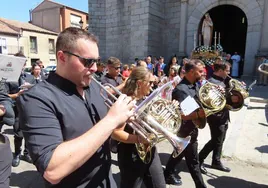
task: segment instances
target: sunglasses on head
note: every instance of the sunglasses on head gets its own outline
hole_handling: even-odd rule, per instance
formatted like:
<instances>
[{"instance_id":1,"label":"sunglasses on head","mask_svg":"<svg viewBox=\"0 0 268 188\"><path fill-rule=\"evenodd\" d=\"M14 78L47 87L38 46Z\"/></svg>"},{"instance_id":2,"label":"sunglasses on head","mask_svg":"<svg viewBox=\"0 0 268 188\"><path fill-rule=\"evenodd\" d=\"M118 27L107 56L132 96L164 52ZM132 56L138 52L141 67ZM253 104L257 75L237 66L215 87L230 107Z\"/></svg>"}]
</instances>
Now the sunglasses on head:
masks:
<instances>
[{"instance_id":1,"label":"sunglasses on head","mask_svg":"<svg viewBox=\"0 0 268 188\"><path fill-rule=\"evenodd\" d=\"M100 58L96 59L94 59L82 57L76 54L72 53L68 51L64 51L62 52L79 58L80 62L84 65L84 67L88 68L92 67L94 63L96 63L100 62Z\"/></svg>"}]
</instances>

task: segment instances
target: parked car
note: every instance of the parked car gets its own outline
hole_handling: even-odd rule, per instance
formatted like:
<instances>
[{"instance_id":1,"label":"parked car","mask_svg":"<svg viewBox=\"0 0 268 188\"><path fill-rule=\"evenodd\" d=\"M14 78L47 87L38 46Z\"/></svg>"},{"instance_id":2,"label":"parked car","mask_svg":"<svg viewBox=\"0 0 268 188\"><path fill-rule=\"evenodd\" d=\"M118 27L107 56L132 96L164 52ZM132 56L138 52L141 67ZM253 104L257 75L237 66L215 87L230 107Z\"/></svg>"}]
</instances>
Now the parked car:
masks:
<instances>
[{"instance_id":1,"label":"parked car","mask_svg":"<svg viewBox=\"0 0 268 188\"><path fill-rule=\"evenodd\" d=\"M31 66L27 66L24 68L24 72L31 74L31 71L32 67Z\"/></svg>"},{"instance_id":2,"label":"parked car","mask_svg":"<svg viewBox=\"0 0 268 188\"><path fill-rule=\"evenodd\" d=\"M50 65L45 68L45 70L48 72L57 70L56 69L56 65Z\"/></svg>"}]
</instances>

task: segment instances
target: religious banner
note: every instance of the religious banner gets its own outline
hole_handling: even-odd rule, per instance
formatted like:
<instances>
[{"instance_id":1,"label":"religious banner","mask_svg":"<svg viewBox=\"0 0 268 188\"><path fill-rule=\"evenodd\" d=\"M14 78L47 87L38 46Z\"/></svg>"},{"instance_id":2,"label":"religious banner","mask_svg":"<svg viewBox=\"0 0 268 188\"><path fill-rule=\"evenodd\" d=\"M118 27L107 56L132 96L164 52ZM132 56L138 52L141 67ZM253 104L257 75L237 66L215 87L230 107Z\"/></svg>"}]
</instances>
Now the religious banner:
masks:
<instances>
[{"instance_id":1,"label":"religious banner","mask_svg":"<svg viewBox=\"0 0 268 188\"><path fill-rule=\"evenodd\" d=\"M4 80L8 82L17 82L21 73L23 67L26 61L26 58L19 57L7 55L4 55L0 54L0 81Z\"/></svg>"}]
</instances>

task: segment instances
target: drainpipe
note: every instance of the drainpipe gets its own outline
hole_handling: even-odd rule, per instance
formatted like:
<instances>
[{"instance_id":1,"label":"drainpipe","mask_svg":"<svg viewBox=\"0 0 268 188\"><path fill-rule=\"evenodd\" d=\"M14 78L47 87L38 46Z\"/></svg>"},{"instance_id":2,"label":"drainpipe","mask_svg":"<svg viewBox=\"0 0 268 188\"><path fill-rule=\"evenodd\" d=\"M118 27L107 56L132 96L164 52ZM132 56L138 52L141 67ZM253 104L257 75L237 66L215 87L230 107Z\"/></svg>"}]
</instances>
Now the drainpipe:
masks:
<instances>
[{"instance_id":1,"label":"drainpipe","mask_svg":"<svg viewBox=\"0 0 268 188\"><path fill-rule=\"evenodd\" d=\"M22 36L22 30L21 28L17 37L18 45L18 53L20 50L20 42L19 41Z\"/></svg>"}]
</instances>

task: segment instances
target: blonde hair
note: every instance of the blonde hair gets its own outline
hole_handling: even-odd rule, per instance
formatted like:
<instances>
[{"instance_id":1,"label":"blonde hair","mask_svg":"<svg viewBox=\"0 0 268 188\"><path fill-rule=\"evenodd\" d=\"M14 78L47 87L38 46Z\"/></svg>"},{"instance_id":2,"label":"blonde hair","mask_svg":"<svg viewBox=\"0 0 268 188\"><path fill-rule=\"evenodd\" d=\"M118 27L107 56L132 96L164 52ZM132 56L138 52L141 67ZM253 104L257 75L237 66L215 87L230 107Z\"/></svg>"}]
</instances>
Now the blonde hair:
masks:
<instances>
[{"instance_id":1,"label":"blonde hair","mask_svg":"<svg viewBox=\"0 0 268 188\"><path fill-rule=\"evenodd\" d=\"M136 66L135 64L131 64L129 68L129 70L133 70Z\"/></svg>"},{"instance_id":2,"label":"blonde hair","mask_svg":"<svg viewBox=\"0 0 268 188\"><path fill-rule=\"evenodd\" d=\"M137 92L138 88L137 81L140 80L144 80L150 76L150 72L146 67L140 66L139 67L135 67L132 71L126 82L124 88L123 86L122 93L123 93L129 96L137 96Z\"/></svg>"},{"instance_id":3,"label":"blonde hair","mask_svg":"<svg viewBox=\"0 0 268 188\"><path fill-rule=\"evenodd\" d=\"M123 70L128 70L129 68L129 67L126 63L123 67Z\"/></svg>"}]
</instances>

